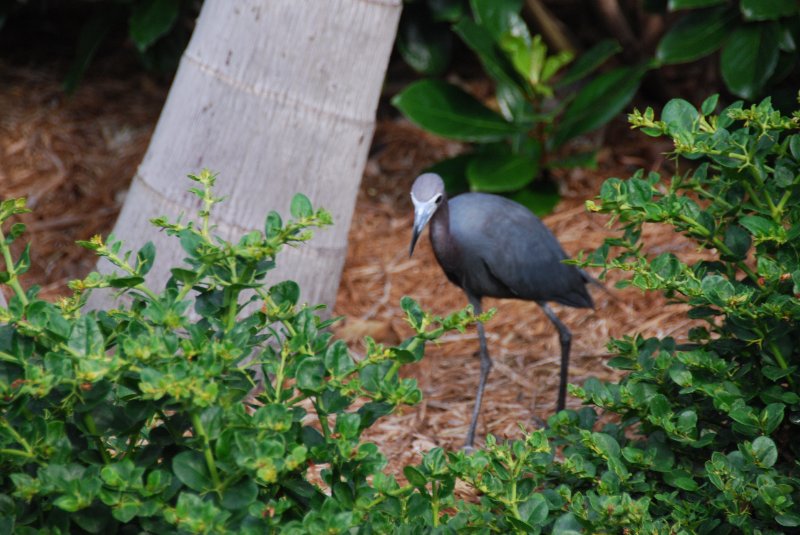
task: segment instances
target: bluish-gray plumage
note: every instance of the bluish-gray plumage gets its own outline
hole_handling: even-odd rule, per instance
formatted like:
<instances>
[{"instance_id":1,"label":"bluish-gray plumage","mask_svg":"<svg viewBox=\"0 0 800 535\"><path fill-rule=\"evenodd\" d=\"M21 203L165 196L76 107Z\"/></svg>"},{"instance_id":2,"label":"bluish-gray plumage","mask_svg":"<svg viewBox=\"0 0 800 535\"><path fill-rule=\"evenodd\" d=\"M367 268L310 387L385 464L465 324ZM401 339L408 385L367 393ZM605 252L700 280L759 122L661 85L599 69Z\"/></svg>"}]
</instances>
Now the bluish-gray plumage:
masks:
<instances>
[{"instance_id":1,"label":"bluish-gray plumage","mask_svg":"<svg viewBox=\"0 0 800 535\"><path fill-rule=\"evenodd\" d=\"M585 285L592 279L576 267L562 263L568 257L550 230L526 208L515 202L499 196L480 193L465 193L448 201L442 180L437 174L427 173L418 177L413 185L411 194L415 209L415 217L411 253L422 230L430 220L430 239L436 258L449 280L464 290L470 303L480 312L482 297L513 298L537 302L559 331L562 352L561 373L557 410L564 409L571 334L546 303L551 301L577 308L590 308L594 305ZM472 421L466 442L468 447L472 445L485 382L491 367L483 327L479 324L481 374Z\"/></svg>"}]
</instances>

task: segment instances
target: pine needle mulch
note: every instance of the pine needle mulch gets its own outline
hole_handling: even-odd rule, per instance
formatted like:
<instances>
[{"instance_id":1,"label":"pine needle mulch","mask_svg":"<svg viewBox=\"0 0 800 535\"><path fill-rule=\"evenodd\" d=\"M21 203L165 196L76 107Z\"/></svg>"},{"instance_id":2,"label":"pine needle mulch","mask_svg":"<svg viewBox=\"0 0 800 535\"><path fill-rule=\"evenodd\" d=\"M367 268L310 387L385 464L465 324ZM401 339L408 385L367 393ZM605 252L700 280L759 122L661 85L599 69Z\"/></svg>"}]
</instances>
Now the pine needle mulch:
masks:
<instances>
[{"instance_id":1,"label":"pine needle mulch","mask_svg":"<svg viewBox=\"0 0 800 535\"><path fill-rule=\"evenodd\" d=\"M0 197L27 196L34 212L26 216L33 253L33 266L23 282L40 284L49 299L65 292L66 282L85 275L93 266L93 256L74 245L74 241L110 231L131 177L143 155L166 93L166 86L153 84L145 75L129 77L89 76L72 98L63 95L58 74L0 63L0 77L7 81L0 90ZM462 151L461 145L429 136L401 119L383 118L377 126L373 153L364 175L350 232L350 247L334 312L347 318L335 327L336 335L349 341L354 351L362 353L365 334L389 345L411 335L398 304L402 296L410 295L435 314L444 315L467 304L462 292L447 281L434 259L426 237L410 259L408 249L413 214L408 193L413 178L429 164ZM534 302L486 300L485 308L497 307L497 313L487 326L488 345L494 360L478 428L479 442L488 432L500 437L519 437L519 423L529 428L553 412L558 384L559 346L555 330ZM404 374L416 378L424 396L422 403L379 421L366 438L377 442L389 460L389 468L394 474L432 447L460 448L469 423L479 371L475 330L451 334L428 346L423 361L407 368ZM609 276L608 291L591 288L596 305L595 311L554 307L573 333L570 381L581 385L590 375L609 380L616 375L606 364L608 339L638 332L648 336L685 336L689 323L681 309L654 295L643 295L635 289L613 290L618 274ZM628 177L637 167L660 170L665 164L662 154L669 146L657 145L619 124L607 129L597 171L569 171L556 176L563 200L545 220L570 254L597 247L608 234L607 217L585 212L584 201L596 195L604 177ZM669 250L684 258L699 254L668 229L649 228L644 238L653 254ZM580 404L571 398L570 408Z\"/></svg>"}]
</instances>

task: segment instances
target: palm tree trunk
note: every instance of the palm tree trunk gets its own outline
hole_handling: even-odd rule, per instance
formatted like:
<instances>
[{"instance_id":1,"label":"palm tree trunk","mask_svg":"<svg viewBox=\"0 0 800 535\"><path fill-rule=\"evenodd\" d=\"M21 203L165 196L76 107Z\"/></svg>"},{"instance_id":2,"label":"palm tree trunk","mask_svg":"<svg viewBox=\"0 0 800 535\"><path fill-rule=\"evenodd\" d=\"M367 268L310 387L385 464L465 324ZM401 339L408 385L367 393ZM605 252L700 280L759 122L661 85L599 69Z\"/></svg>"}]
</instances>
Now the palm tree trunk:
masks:
<instances>
[{"instance_id":1,"label":"palm tree trunk","mask_svg":"<svg viewBox=\"0 0 800 535\"><path fill-rule=\"evenodd\" d=\"M184 55L147 152L137 172L113 232L134 250L151 239L159 252L148 282L158 288L169 276L168 268L179 265L183 252L147 222L157 215L195 214L199 206L184 175L207 168L219 173L216 192L226 197L212 218L221 237L231 238L253 229L262 229L267 211L274 209L285 215L295 192L305 193L315 206L326 207L334 217L334 226L317 233L313 240L296 249L286 250L278 259L278 267L268 284L289 278L300 284L303 302L333 304L345 257L349 226L374 127L375 114L403 0L206 0L190 43Z\"/></svg>"}]
</instances>

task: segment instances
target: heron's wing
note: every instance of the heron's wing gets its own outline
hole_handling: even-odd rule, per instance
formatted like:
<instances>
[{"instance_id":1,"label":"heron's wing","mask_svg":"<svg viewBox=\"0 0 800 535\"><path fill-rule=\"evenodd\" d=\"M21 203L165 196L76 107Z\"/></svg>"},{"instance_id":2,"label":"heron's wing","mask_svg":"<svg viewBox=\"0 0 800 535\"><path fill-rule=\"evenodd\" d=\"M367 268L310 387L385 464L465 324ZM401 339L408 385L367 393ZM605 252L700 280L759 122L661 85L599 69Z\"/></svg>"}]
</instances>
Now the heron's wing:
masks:
<instances>
[{"instance_id":1,"label":"heron's wing","mask_svg":"<svg viewBox=\"0 0 800 535\"><path fill-rule=\"evenodd\" d=\"M471 259L473 271L481 279L474 284L486 283L484 295L500 297L512 297L543 302L552 301L576 307L592 307L592 301L585 287L585 281L578 268L561 263L568 257L555 237L545 225L527 209L516 203L495 195L471 194L456 197L451 205L451 231L465 255ZM478 260L485 269L474 269ZM454 202L463 197L467 198L459 203Z\"/></svg>"}]
</instances>

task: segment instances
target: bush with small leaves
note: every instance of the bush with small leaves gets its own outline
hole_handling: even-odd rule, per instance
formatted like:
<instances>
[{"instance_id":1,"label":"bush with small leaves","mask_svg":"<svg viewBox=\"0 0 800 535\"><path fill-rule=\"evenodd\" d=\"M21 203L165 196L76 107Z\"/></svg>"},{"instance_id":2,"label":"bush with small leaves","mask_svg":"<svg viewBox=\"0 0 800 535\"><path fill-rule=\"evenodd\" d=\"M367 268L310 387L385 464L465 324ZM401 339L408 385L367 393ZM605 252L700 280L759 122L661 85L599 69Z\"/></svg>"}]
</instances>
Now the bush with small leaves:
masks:
<instances>
[{"instance_id":1,"label":"bush with small leaves","mask_svg":"<svg viewBox=\"0 0 800 535\"><path fill-rule=\"evenodd\" d=\"M5 266L0 279L14 291L7 308L0 308L0 533L262 533L280 530L290 533L329 533L368 523L388 525L378 504L386 501L370 480L379 481L386 460L374 444L360 440L363 431L400 405L416 403L421 395L414 380L397 376L402 364L421 359L424 343L451 329L462 329L477 318L466 310L442 319L424 314L410 298L402 301L416 334L398 346L386 347L368 339L365 357L357 360L342 341L335 341L314 307L299 305L299 287L291 281L263 286L282 246L309 240L311 228L330 224L330 216L299 194L290 205L294 220L286 222L275 212L269 214L263 230L250 232L234 243L216 237L208 217L218 199L211 194L215 176L205 172L193 177L202 207L198 222L154 220L154 224L176 238L186 254L185 265L174 269L165 289L157 291L147 285L146 276L155 261L155 248L149 243L135 254L124 253L120 241L95 237L83 244L116 266L117 272L72 282L73 295L53 304L37 298L37 288L23 289L18 279L30 263L28 248L14 261L9 246L24 233L24 225L16 222L0 240ZM84 308L89 292L108 288L128 296L130 304L92 312ZM23 199L0 203L0 233L14 215L26 212ZM255 366L264 369L263 390L256 394Z\"/></svg>"},{"instance_id":2,"label":"bush with small leaves","mask_svg":"<svg viewBox=\"0 0 800 535\"><path fill-rule=\"evenodd\" d=\"M437 529L439 533L471 532L576 534L581 533L715 534L742 533L774 534L796 532L800 524L800 447L796 438L800 423L800 183L800 113L788 118L773 109L769 99L746 109L740 102L715 115L717 97L710 97L698 110L682 99L668 102L659 121L651 110L631 114L631 123L650 135L671 137L678 171L669 181L640 171L628 180L607 179L598 201L588 201L590 210L611 214L623 232L577 263L629 274L620 284L665 293L671 300L689 305L688 317L697 321L679 345L673 338L646 338L636 335L610 341L611 366L628 372L618 384L591 379L570 390L587 405L578 411L566 410L550 417L548 429L524 434L524 439L501 443L489 436L484 450L470 455L436 449L427 454L420 465L406 468L407 486L382 478L375 486L387 495L403 497L405 516L398 515L405 534ZM644 223L669 225L708 252L704 260L689 263L669 251L651 257L641 236ZM464 483L480 495L478 503L457 500L452 489Z\"/></svg>"}]
</instances>

